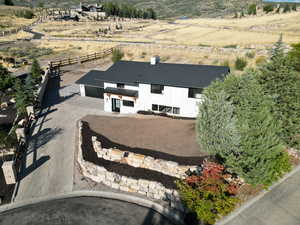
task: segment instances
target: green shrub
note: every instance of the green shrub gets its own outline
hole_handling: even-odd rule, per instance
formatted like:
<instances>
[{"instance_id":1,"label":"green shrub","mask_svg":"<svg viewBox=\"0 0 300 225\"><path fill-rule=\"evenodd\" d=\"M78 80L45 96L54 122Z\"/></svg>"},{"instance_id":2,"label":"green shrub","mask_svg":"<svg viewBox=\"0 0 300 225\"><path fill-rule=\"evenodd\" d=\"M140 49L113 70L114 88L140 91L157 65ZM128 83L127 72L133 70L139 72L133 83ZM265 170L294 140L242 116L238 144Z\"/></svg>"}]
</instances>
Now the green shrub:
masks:
<instances>
[{"instance_id":1,"label":"green shrub","mask_svg":"<svg viewBox=\"0 0 300 225\"><path fill-rule=\"evenodd\" d=\"M263 6L263 11L268 14L268 13L273 12L274 8L275 7L271 4L267 4Z\"/></svg>"},{"instance_id":2,"label":"green shrub","mask_svg":"<svg viewBox=\"0 0 300 225\"><path fill-rule=\"evenodd\" d=\"M120 49L114 49L112 53L112 62L115 63L119 61L123 58L124 54Z\"/></svg>"},{"instance_id":3,"label":"green shrub","mask_svg":"<svg viewBox=\"0 0 300 225\"><path fill-rule=\"evenodd\" d=\"M32 10L16 10L15 12L15 16L18 17L26 18L27 19L32 19L34 16L34 14Z\"/></svg>"},{"instance_id":4,"label":"green shrub","mask_svg":"<svg viewBox=\"0 0 300 225\"><path fill-rule=\"evenodd\" d=\"M26 111L26 107L30 105L33 105L35 100L35 95L36 87L35 87L33 79L32 80L31 76L28 76L24 85L21 81L17 79L14 85L14 89L15 93L14 92L15 102L16 100L15 106L17 110L18 115L27 115Z\"/></svg>"},{"instance_id":5,"label":"green shrub","mask_svg":"<svg viewBox=\"0 0 300 225\"><path fill-rule=\"evenodd\" d=\"M0 64L0 91L5 92L7 89L12 87L14 83L15 79L15 78L11 76L9 71L4 67L2 66L4 65Z\"/></svg>"},{"instance_id":6,"label":"green shrub","mask_svg":"<svg viewBox=\"0 0 300 225\"><path fill-rule=\"evenodd\" d=\"M240 71L244 70L244 69L247 65L247 60L243 58L239 57L235 60L235 69L240 70Z\"/></svg>"},{"instance_id":7,"label":"green shrub","mask_svg":"<svg viewBox=\"0 0 300 225\"><path fill-rule=\"evenodd\" d=\"M286 13L291 11L290 5L289 4L285 4L283 9L283 13Z\"/></svg>"},{"instance_id":8,"label":"green shrub","mask_svg":"<svg viewBox=\"0 0 300 225\"><path fill-rule=\"evenodd\" d=\"M247 12L249 15L256 15L257 13L256 6L257 8L256 4L252 4L250 5L249 6Z\"/></svg>"},{"instance_id":9,"label":"green shrub","mask_svg":"<svg viewBox=\"0 0 300 225\"><path fill-rule=\"evenodd\" d=\"M292 62L295 69L299 72L300 72L300 43L296 43L298 44L293 44L291 45L292 49L290 50L288 54L291 59Z\"/></svg>"},{"instance_id":10,"label":"green shrub","mask_svg":"<svg viewBox=\"0 0 300 225\"><path fill-rule=\"evenodd\" d=\"M225 173L224 167L216 163L206 162L203 170L201 176L193 175L189 177L182 181L177 182L178 187L180 196L185 205L192 211L196 213L198 219L206 224L214 224L216 220L226 215L232 211L235 207L239 200L235 195L237 194L238 188L235 184L227 182L224 177Z\"/></svg>"},{"instance_id":11,"label":"green shrub","mask_svg":"<svg viewBox=\"0 0 300 225\"><path fill-rule=\"evenodd\" d=\"M230 63L229 60L225 60L219 65L224 66L230 67Z\"/></svg>"},{"instance_id":12,"label":"green shrub","mask_svg":"<svg viewBox=\"0 0 300 225\"><path fill-rule=\"evenodd\" d=\"M292 4L291 10L292 9L293 11L297 11L297 5L296 4Z\"/></svg>"},{"instance_id":13,"label":"green shrub","mask_svg":"<svg viewBox=\"0 0 300 225\"><path fill-rule=\"evenodd\" d=\"M257 57L255 61L256 65L260 65L265 63L267 61L266 58L267 57L262 56L258 56L260 57Z\"/></svg>"},{"instance_id":14,"label":"green shrub","mask_svg":"<svg viewBox=\"0 0 300 225\"><path fill-rule=\"evenodd\" d=\"M10 135L8 135L8 132L10 131L6 131L2 129L0 129L0 149L7 149L11 148L15 146L17 146L17 139L15 135L14 134Z\"/></svg>"},{"instance_id":15,"label":"green shrub","mask_svg":"<svg viewBox=\"0 0 300 225\"><path fill-rule=\"evenodd\" d=\"M235 44L230 44L232 45L226 45L222 47L224 48L237 48L237 45Z\"/></svg>"},{"instance_id":16,"label":"green shrub","mask_svg":"<svg viewBox=\"0 0 300 225\"><path fill-rule=\"evenodd\" d=\"M255 57L255 52L251 51L253 52L248 52L244 55L246 55L246 57L251 58L251 59Z\"/></svg>"},{"instance_id":17,"label":"green shrub","mask_svg":"<svg viewBox=\"0 0 300 225\"><path fill-rule=\"evenodd\" d=\"M31 70L31 76L33 80L33 81L35 84L40 83L41 80L42 70L37 59L34 59L32 63Z\"/></svg>"},{"instance_id":18,"label":"green shrub","mask_svg":"<svg viewBox=\"0 0 300 225\"><path fill-rule=\"evenodd\" d=\"M200 47L210 47L212 45L203 44L201 43L197 45Z\"/></svg>"}]
</instances>

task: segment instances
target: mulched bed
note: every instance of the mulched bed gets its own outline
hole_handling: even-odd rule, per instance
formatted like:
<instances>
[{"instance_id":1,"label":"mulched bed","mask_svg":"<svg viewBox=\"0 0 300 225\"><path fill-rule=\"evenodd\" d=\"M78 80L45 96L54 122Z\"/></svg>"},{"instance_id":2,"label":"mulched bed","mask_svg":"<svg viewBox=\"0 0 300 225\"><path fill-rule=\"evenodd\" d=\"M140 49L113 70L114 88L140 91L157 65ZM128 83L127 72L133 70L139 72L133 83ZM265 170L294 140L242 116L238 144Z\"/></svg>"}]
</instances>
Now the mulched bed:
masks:
<instances>
[{"instance_id":1,"label":"mulched bed","mask_svg":"<svg viewBox=\"0 0 300 225\"><path fill-rule=\"evenodd\" d=\"M181 120L175 120L167 118L148 118L147 116L144 118L134 118L124 117L118 118L114 117L92 116L87 116L82 120L88 122L93 136L96 136L104 148L116 148L123 151L126 151L153 157L156 158L176 162L181 165L200 165L208 156L199 150L199 146L196 142L196 134L193 121Z\"/></svg>"},{"instance_id":2,"label":"mulched bed","mask_svg":"<svg viewBox=\"0 0 300 225\"><path fill-rule=\"evenodd\" d=\"M106 160L101 158L98 158L96 153L94 150L92 142L92 137L95 133L89 128L89 124L87 122L83 122L82 131L82 149L83 159L97 165L105 167L108 171L116 173L120 175L130 177L136 179L144 179L159 182L163 184L167 188L172 189L176 189L175 181L177 180L176 178L154 171L148 169L140 168L136 168L128 165Z\"/></svg>"}]
</instances>

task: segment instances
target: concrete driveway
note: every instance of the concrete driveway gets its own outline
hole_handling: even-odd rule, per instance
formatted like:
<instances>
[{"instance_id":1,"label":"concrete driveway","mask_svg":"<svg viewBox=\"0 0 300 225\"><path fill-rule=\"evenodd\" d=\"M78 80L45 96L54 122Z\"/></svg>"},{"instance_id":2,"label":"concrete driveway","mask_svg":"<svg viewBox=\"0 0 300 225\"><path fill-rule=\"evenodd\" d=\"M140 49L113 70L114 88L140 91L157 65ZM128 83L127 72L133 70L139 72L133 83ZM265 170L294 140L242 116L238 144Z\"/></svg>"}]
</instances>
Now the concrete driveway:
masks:
<instances>
[{"instance_id":1,"label":"concrete driveway","mask_svg":"<svg viewBox=\"0 0 300 225\"><path fill-rule=\"evenodd\" d=\"M59 77L50 79L44 99L42 110L35 124L30 141L27 154L23 161L23 166L19 178L20 182L16 186L16 201L49 195L56 195L60 193L71 192L73 184L73 167L75 144L75 134L76 122L87 114L104 115L111 115L108 113L103 112L103 99L83 97L79 96L79 87L73 83L65 84L61 87L61 82Z\"/></svg>"},{"instance_id":2,"label":"concrete driveway","mask_svg":"<svg viewBox=\"0 0 300 225\"><path fill-rule=\"evenodd\" d=\"M300 172L297 172L282 183L273 189L252 205L237 216L230 220L225 225L300 225Z\"/></svg>"}]
</instances>

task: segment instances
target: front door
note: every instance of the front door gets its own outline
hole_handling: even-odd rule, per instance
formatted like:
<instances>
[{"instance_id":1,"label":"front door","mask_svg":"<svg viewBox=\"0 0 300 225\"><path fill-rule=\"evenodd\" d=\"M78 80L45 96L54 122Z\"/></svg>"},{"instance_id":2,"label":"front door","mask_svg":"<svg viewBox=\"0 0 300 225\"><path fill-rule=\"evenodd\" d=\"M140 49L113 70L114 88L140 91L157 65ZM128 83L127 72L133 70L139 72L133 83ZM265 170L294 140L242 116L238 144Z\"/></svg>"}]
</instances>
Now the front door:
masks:
<instances>
[{"instance_id":1,"label":"front door","mask_svg":"<svg viewBox=\"0 0 300 225\"><path fill-rule=\"evenodd\" d=\"M120 112L120 100L118 99L112 98L112 111L115 112Z\"/></svg>"}]
</instances>

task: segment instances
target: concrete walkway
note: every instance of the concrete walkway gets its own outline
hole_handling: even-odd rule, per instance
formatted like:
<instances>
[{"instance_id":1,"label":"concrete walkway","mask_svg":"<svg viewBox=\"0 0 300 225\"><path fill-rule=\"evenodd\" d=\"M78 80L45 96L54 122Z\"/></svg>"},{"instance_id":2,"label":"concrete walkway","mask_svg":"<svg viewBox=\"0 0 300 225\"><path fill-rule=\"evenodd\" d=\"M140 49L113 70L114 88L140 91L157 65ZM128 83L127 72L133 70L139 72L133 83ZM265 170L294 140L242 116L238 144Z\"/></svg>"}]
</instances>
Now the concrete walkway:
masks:
<instances>
[{"instance_id":1,"label":"concrete walkway","mask_svg":"<svg viewBox=\"0 0 300 225\"><path fill-rule=\"evenodd\" d=\"M243 211L237 216L231 220L226 223L226 225L300 225L300 172L297 172L282 183L277 186L248 208Z\"/></svg>"},{"instance_id":2,"label":"concrete walkway","mask_svg":"<svg viewBox=\"0 0 300 225\"><path fill-rule=\"evenodd\" d=\"M27 155L24 161L19 178L20 182L17 184L15 201L24 200L32 198L58 194L72 191L73 181L73 167L75 144L75 133L76 121L88 114L105 115L108 113L103 112L103 100L94 98L84 98L79 96L79 87L74 84L64 86L60 86L60 78L52 78L49 82L43 104L42 111L35 125L29 145Z\"/></svg>"}]
</instances>

